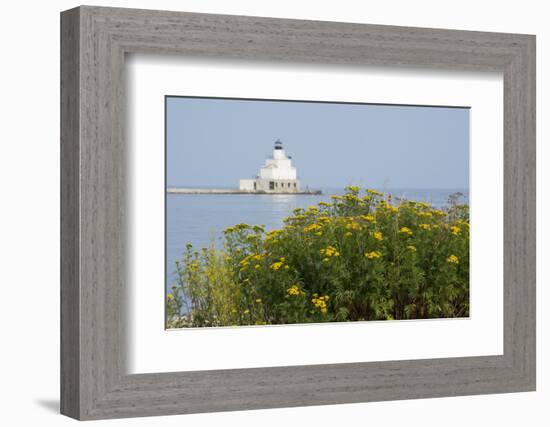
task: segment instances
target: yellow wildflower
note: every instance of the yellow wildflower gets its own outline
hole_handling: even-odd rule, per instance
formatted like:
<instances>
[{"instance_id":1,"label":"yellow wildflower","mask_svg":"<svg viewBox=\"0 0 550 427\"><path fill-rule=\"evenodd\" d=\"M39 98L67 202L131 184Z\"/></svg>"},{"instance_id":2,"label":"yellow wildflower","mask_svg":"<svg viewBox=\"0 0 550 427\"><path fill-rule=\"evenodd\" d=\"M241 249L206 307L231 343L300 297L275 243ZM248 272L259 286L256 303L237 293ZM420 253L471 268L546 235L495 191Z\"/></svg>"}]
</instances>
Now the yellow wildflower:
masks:
<instances>
[{"instance_id":1,"label":"yellow wildflower","mask_svg":"<svg viewBox=\"0 0 550 427\"><path fill-rule=\"evenodd\" d=\"M456 226L452 226L451 225L450 230L453 235L459 235L461 231L462 230L458 227Z\"/></svg>"},{"instance_id":2,"label":"yellow wildflower","mask_svg":"<svg viewBox=\"0 0 550 427\"><path fill-rule=\"evenodd\" d=\"M279 270L283 265L283 262L278 261L280 262L275 262L271 264L270 268L275 271Z\"/></svg>"},{"instance_id":3,"label":"yellow wildflower","mask_svg":"<svg viewBox=\"0 0 550 427\"><path fill-rule=\"evenodd\" d=\"M381 232L379 231L375 231L377 232L373 232L373 234L372 234L374 238L375 239L380 241L383 240L383 236Z\"/></svg>"},{"instance_id":4,"label":"yellow wildflower","mask_svg":"<svg viewBox=\"0 0 550 427\"><path fill-rule=\"evenodd\" d=\"M412 232L410 228L406 227L400 227L402 228L398 231L401 233L409 235L412 235Z\"/></svg>"},{"instance_id":5,"label":"yellow wildflower","mask_svg":"<svg viewBox=\"0 0 550 427\"><path fill-rule=\"evenodd\" d=\"M317 218L317 222L322 224L331 222L332 220L332 218L328 216L321 216Z\"/></svg>"},{"instance_id":6,"label":"yellow wildflower","mask_svg":"<svg viewBox=\"0 0 550 427\"><path fill-rule=\"evenodd\" d=\"M406 247L408 248L406 249L408 249L413 252L416 252L417 250L415 246L410 245Z\"/></svg>"},{"instance_id":7,"label":"yellow wildflower","mask_svg":"<svg viewBox=\"0 0 550 427\"><path fill-rule=\"evenodd\" d=\"M254 301L259 304L260 303L262 303L262 299L260 298L258 298Z\"/></svg>"},{"instance_id":8,"label":"yellow wildflower","mask_svg":"<svg viewBox=\"0 0 550 427\"><path fill-rule=\"evenodd\" d=\"M381 253L378 251L370 251L372 252L367 252L363 255L369 259L375 259L381 257Z\"/></svg>"},{"instance_id":9,"label":"yellow wildflower","mask_svg":"<svg viewBox=\"0 0 550 427\"><path fill-rule=\"evenodd\" d=\"M310 225L305 227L304 230L304 232L313 232L321 230L322 227L318 224L314 223L315 224L310 224Z\"/></svg>"},{"instance_id":10,"label":"yellow wildflower","mask_svg":"<svg viewBox=\"0 0 550 427\"><path fill-rule=\"evenodd\" d=\"M361 230L361 228L360 224L354 221L350 221L346 226L346 229L351 230Z\"/></svg>"},{"instance_id":11,"label":"yellow wildflower","mask_svg":"<svg viewBox=\"0 0 550 427\"><path fill-rule=\"evenodd\" d=\"M418 225L420 226L419 227L426 230L430 230L430 228L431 228L429 224L423 223Z\"/></svg>"},{"instance_id":12,"label":"yellow wildflower","mask_svg":"<svg viewBox=\"0 0 550 427\"><path fill-rule=\"evenodd\" d=\"M359 197L358 197L354 194L346 194L342 197L347 201L352 201L356 202L360 201Z\"/></svg>"},{"instance_id":13,"label":"yellow wildflower","mask_svg":"<svg viewBox=\"0 0 550 427\"><path fill-rule=\"evenodd\" d=\"M372 215L361 215L360 218L366 221L370 222L374 222L375 220L374 216Z\"/></svg>"},{"instance_id":14,"label":"yellow wildflower","mask_svg":"<svg viewBox=\"0 0 550 427\"><path fill-rule=\"evenodd\" d=\"M173 294L169 293L168 295L167 293L167 299L169 300L173 300L174 298Z\"/></svg>"},{"instance_id":15,"label":"yellow wildflower","mask_svg":"<svg viewBox=\"0 0 550 427\"><path fill-rule=\"evenodd\" d=\"M293 296L297 296L303 294L303 291L301 291L298 285L294 285L287 289L287 291L288 295Z\"/></svg>"},{"instance_id":16,"label":"yellow wildflower","mask_svg":"<svg viewBox=\"0 0 550 427\"><path fill-rule=\"evenodd\" d=\"M242 266L248 265L249 262L252 256L250 255L247 256L240 261L239 264Z\"/></svg>"},{"instance_id":17,"label":"yellow wildflower","mask_svg":"<svg viewBox=\"0 0 550 427\"><path fill-rule=\"evenodd\" d=\"M447 257L447 262L453 264L458 264L459 262L459 258L455 255L449 255L451 256Z\"/></svg>"},{"instance_id":18,"label":"yellow wildflower","mask_svg":"<svg viewBox=\"0 0 550 427\"><path fill-rule=\"evenodd\" d=\"M312 304L322 312L320 313L326 314L327 310L327 305L326 301L328 300L328 296L323 296L319 297L315 297L311 299Z\"/></svg>"},{"instance_id":19,"label":"yellow wildflower","mask_svg":"<svg viewBox=\"0 0 550 427\"><path fill-rule=\"evenodd\" d=\"M315 213L318 212L318 207L315 205L311 205L313 206L309 206L307 210L308 211L311 213Z\"/></svg>"},{"instance_id":20,"label":"yellow wildflower","mask_svg":"<svg viewBox=\"0 0 550 427\"><path fill-rule=\"evenodd\" d=\"M329 247L320 250L321 255L323 255L327 257L336 257L340 256L340 254L337 249L332 246L327 246Z\"/></svg>"},{"instance_id":21,"label":"yellow wildflower","mask_svg":"<svg viewBox=\"0 0 550 427\"><path fill-rule=\"evenodd\" d=\"M268 241L275 238L280 235L283 231L279 229L275 229L277 230L273 230L266 233L265 240Z\"/></svg>"}]
</instances>

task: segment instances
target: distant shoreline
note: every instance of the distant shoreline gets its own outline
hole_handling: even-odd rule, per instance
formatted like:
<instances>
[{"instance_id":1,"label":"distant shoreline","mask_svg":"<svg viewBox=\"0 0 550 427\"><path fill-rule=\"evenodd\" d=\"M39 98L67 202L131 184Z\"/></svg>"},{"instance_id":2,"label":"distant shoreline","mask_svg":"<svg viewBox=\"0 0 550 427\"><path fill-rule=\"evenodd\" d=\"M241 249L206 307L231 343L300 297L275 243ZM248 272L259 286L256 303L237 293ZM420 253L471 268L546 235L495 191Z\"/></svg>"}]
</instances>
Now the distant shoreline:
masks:
<instances>
[{"instance_id":1,"label":"distant shoreline","mask_svg":"<svg viewBox=\"0 0 550 427\"><path fill-rule=\"evenodd\" d=\"M323 194L321 190L310 190L298 192L276 192L271 193L259 191L254 192L252 191L243 191L238 189L204 188L184 188L173 187L165 189L168 194L191 194L195 195L199 194L222 195L222 194L233 195L239 194L246 195L321 195Z\"/></svg>"}]
</instances>

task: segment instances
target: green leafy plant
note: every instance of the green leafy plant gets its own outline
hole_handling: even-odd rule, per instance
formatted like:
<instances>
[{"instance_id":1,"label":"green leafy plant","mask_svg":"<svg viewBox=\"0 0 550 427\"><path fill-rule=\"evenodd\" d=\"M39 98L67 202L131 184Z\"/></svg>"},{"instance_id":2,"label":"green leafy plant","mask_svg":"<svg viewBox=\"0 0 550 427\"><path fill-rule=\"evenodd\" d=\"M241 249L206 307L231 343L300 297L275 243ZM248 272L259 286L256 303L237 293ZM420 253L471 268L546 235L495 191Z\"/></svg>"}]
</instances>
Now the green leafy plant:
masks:
<instances>
[{"instance_id":1,"label":"green leafy plant","mask_svg":"<svg viewBox=\"0 0 550 427\"><path fill-rule=\"evenodd\" d=\"M283 228L269 231L258 225L238 224L224 230L224 245L222 249L206 248L196 251L189 245L176 267L177 279L166 299L167 323L168 328L189 327L278 324L325 322L460 317L469 316L469 206L458 202L460 194L451 195L446 209L435 209L429 204L407 200L393 200L391 196L370 189L361 194L359 187L350 185L343 196L333 196L331 203L322 202L307 209L296 209L293 215L285 218Z\"/></svg>"}]
</instances>

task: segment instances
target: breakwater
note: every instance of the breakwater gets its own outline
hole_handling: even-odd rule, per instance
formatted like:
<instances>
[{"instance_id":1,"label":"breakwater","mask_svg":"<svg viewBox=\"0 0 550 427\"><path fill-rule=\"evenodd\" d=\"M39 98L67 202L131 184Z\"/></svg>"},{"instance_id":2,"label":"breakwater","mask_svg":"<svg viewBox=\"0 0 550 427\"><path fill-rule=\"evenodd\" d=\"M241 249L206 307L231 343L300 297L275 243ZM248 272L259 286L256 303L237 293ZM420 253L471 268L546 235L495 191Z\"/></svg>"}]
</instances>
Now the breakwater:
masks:
<instances>
[{"instance_id":1,"label":"breakwater","mask_svg":"<svg viewBox=\"0 0 550 427\"><path fill-rule=\"evenodd\" d=\"M230 195L236 195L240 194L245 195L322 195L322 190L309 190L298 192L276 192L254 191L245 191L237 189L209 188L189 188L171 187L166 190L168 194L191 194L195 195L200 194L206 194L221 195L225 194Z\"/></svg>"}]
</instances>

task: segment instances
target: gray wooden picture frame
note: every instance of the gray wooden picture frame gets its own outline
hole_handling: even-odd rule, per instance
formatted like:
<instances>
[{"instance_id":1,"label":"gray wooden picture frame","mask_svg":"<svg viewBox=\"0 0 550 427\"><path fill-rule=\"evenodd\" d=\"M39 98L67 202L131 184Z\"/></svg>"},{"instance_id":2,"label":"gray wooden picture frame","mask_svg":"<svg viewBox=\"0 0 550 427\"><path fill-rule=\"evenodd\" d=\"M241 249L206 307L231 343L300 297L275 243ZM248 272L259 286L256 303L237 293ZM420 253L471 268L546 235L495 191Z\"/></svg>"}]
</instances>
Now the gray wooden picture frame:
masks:
<instances>
[{"instance_id":1,"label":"gray wooden picture frame","mask_svg":"<svg viewBox=\"0 0 550 427\"><path fill-rule=\"evenodd\" d=\"M527 391L535 390L535 36L525 35L401 27L82 6L61 13L61 413L80 420L346 403L373 401ZM124 62L126 53L176 54L196 57L235 58L347 65L384 65L459 70L490 70L504 73L504 355L416 360L127 375L126 358L125 290L127 267L125 116Z\"/></svg>"}]
</instances>

